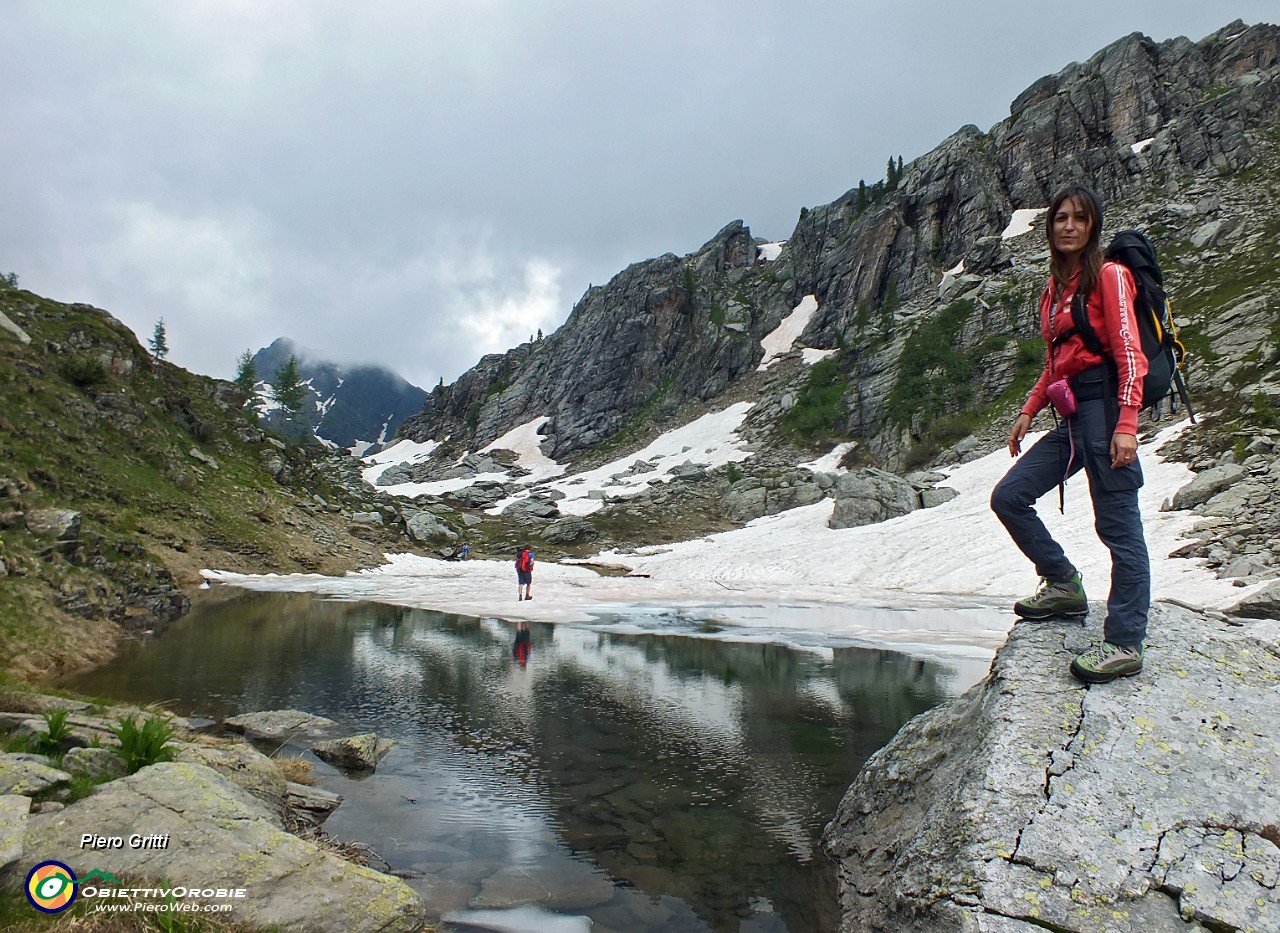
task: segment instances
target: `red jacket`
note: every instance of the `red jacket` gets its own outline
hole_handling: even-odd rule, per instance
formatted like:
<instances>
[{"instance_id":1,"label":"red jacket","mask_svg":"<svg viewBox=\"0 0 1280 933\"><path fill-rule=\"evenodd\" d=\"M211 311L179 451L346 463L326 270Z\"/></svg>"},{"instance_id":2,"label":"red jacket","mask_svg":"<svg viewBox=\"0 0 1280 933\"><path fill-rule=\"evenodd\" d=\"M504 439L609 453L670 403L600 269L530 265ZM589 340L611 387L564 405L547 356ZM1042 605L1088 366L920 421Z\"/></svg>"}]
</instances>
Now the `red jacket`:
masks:
<instances>
[{"instance_id":1,"label":"red jacket","mask_svg":"<svg viewBox=\"0 0 1280 933\"><path fill-rule=\"evenodd\" d=\"M1118 377L1117 393L1121 411L1115 433L1137 434L1138 417L1142 400L1142 383L1148 368L1146 356L1142 350L1133 305L1136 289L1130 269L1119 263L1105 262L1088 303L1088 317L1107 354L1115 361ZM1047 386L1058 379L1072 376L1103 362L1103 357L1089 351L1077 333L1055 347L1052 339L1072 327L1071 302L1077 290L1078 275L1071 279L1055 308L1054 295L1055 286L1051 278L1042 296L1040 304L1042 334L1047 344L1045 367L1021 411L1032 418L1048 405Z\"/></svg>"}]
</instances>

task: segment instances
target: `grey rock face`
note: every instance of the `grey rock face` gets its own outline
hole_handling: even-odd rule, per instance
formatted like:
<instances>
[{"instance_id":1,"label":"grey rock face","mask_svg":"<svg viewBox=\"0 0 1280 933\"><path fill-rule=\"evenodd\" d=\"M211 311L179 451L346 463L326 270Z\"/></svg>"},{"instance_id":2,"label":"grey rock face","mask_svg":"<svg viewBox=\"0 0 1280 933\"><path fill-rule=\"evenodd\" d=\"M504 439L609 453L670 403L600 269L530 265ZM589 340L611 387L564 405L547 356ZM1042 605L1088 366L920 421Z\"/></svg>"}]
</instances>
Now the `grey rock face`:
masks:
<instances>
[{"instance_id":1,"label":"grey rock face","mask_svg":"<svg viewBox=\"0 0 1280 933\"><path fill-rule=\"evenodd\" d=\"M835 529L854 527L878 522L910 513L920 507L920 495L912 484L896 475L875 469L861 469L842 475L836 483L835 506L828 526Z\"/></svg>"},{"instance_id":2,"label":"grey rock face","mask_svg":"<svg viewBox=\"0 0 1280 933\"><path fill-rule=\"evenodd\" d=\"M459 537L449 526L430 512L423 511L414 513L406 518L406 531L413 540L424 543L428 542L451 541L455 540Z\"/></svg>"},{"instance_id":3,"label":"grey rock face","mask_svg":"<svg viewBox=\"0 0 1280 933\"><path fill-rule=\"evenodd\" d=\"M37 509L26 513L26 528L33 534L49 536L63 542L78 540L81 527L81 514L75 510L53 509Z\"/></svg>"},{"instance_id":4,"label":"grey rock face","mask_svg":"<svg viewBox=\"0 0 1280 933\"><path fill-rule=\"evenodd\" d=\"M551 523L542 532L543 539L549 543L556 544L570 544L596 537L596 530L585 518L570 516Z\"/></svg>"},{"instance_id":5,"label":"grey rock face","mask_svg":"<svg viewBox=\"0 0 1280 933\"><path fill-rule=\"evenodd\" d=\"M1182 609L1159 605L1153 610L1144 671L1136 678L1085 688L1068 674L1069 659L1089 642L1079 626L1056 624L1017 624L995 659L990 677L951 704L915 718L865 766L823 838L838 867L844 930L949 931L1054 929L1082 933L1185 931L1190 920L1207 929L1272 929L1280 916L1280 895L1274 883L1280 859L1271 828L1280 825L1280 746L1272 725L1280 660L1274 650L1275 630L1230 627ZM1098 636L1100 608L1087 622Z\"/></svg>"},{"instance_id":6,"label":"grey rock face","mask_svg":"<svg viewBox=\"0 0 1280 933\"><path fill-rule=\"evenodd\" d=\"M818 310L802 338L812 347L847 347L838 364L848 383L846 432L868 441L868 449L886 464L897 463L914 439L885 420L887 397L897 382L911 317L926 322L936 312L941 272L965 259L965 271L944 283L943 299L971 298L975 317L958 336L954 350L981 354L969 400L975 407L992 402L1006 391L1019 368L1017 345L986 340L997 337L1032 339L1038 335L1032 317L998 309L998 288L1040 278L1044 258L999 237L1014 209L1044 207L1057 187L1082 179L1098 189L1110 206L1159 180L1230 174L1254 165L1257 130L1270 124L1280 103L1280 27L1234 23L1200 42L1178 39L1157 43L1136 33L1035 83L1014 100L1010 116L986 133L969 125L906 167L897 188L869 202L855 190L803 213L780 260L760 261L746 227L732 223L697 252L684 257L668 255L635 264L584 295L563 327L544 340L484 359L452 385L432 391L422 412L407 422L402 435L418 440L451 436L462 451L477 449L517 425L545 415L543 452L563 462L645 416L712 399L750 373L761 354L759 339L808 294L817 297ZM1188 239L1196 232L1206 251L1249 235L1255 224L1240 223L1208 192L1173 190L1164 201L1187 201L1168 217ZM1270 317L1247 310L1247 326L1237 340L1244 353L1266 341ZM798 399L798 385L776 386L779 413ZM891 293L903 306L879 318ZM1158 205L1134 223L1155 224ZM1232 334L1210 334L1216 350ZM1012 269L1018 282L994 281Z\"/></svg>"}]
</instances>

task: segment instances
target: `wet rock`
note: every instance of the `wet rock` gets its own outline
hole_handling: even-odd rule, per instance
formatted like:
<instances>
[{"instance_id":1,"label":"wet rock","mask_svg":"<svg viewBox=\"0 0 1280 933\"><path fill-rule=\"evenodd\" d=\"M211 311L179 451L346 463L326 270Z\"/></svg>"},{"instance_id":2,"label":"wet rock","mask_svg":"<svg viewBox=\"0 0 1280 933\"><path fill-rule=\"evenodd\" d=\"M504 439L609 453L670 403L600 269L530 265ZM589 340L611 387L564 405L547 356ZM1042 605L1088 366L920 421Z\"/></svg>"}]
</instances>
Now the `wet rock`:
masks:
<instances>
[{"instance_id":1,"label":"wet rock","mask_svg":"<svg viewBox=\"0 0 1280 933\"><path fill-rule=\"evenodd\" d=\"M343 797L339 794L313 787L292 782L287 782L287 803L289 811L298 821L306 825L316 827L321 825L343 801Z\"/></svg>"},{"instance_id":2,"label":"wet rock","mask_svg":"<svg viewBox=\"0 0 1280 933\"><path fill-rule=\"evenodd\" d=\"M313 745L312 750L318 757L334 766L350 770L375 770L378 762L391 750L395 743L380 739L375 733L366 733L345 738L330 740Z\"/></svg>"}]
</instances>

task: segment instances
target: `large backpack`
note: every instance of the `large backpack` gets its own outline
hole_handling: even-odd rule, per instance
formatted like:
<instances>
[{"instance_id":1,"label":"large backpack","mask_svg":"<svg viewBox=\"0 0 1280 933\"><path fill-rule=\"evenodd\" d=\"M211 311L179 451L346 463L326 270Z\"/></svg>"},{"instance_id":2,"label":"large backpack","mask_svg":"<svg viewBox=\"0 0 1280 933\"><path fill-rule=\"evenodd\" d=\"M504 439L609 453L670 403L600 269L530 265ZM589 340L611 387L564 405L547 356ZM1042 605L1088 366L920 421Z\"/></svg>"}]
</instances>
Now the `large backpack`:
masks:
<instances>
[{"instance_id":1,"label":"large backpack","mask_svg":"<svg viewBox=\"0 0 1280 933\"><path fill-rule=\"evenodd\" d=\"M515 561L516 569L521 572L526 572L531 570L531 555L529 549L521 549L518 553Z\"/></svg>"},{"instance_id":2,"label":"large backpack","mask_svg":"<svg viewBox=\"0 0 1280 933\"><path fill-rule=\"evenodd\" d=\"M1117 234L1105 251L1105 259L1125 265L1133 275L1137 290L1134 307L1142 349L1148 361L1148 371L1143 384L1143 407L1153 409L1176 388L1178 396L1194 424L1195 419L1181 371L1186 349L1178 339L1154 246L1148 237L1139 231L1129 230ZM1089 321L1086 309L1087 297L1079 296L1072 306L1073 326L1090 352L1105 356L1101 342ZM1174 407L1175 401L1171 396L1170 406Z\"/></svg>"}]
</instances>

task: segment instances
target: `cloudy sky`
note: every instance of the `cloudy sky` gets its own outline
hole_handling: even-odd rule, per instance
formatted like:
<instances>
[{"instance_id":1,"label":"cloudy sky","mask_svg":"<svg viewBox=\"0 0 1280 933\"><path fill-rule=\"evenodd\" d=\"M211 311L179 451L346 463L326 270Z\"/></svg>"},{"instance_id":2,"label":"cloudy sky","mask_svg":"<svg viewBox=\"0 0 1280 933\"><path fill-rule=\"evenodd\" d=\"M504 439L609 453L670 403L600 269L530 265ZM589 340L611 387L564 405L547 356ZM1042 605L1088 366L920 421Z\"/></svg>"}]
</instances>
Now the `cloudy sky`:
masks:
<instances>
[{"instance_id":1,"label":"cloudy sky","mask_svg":"<svg viewBox=\"0 0 1280 933\"><path fill-rule=\"evenodd\" d=\"M335 360L383 362L423 387L454 379L478 359L559 325L585 289L638 260L696 249L726 223L741 217L758 237L787 238L802 207L830 202L863 179L880 179L890 154L912 160L967 122L989 129L1024 87L1130 32L1199 39L1234 20L1278 21L1274 0L1080 0L1067 6L1023 0L987 0L965 5L939 0L635 0L0 0L0 273L18 273L20 285L57 300L89 302L112 312L145 340L163 317L173 362L199 372L229 378L238 354L285 334Z\"/></svg>"}]
</instances>

